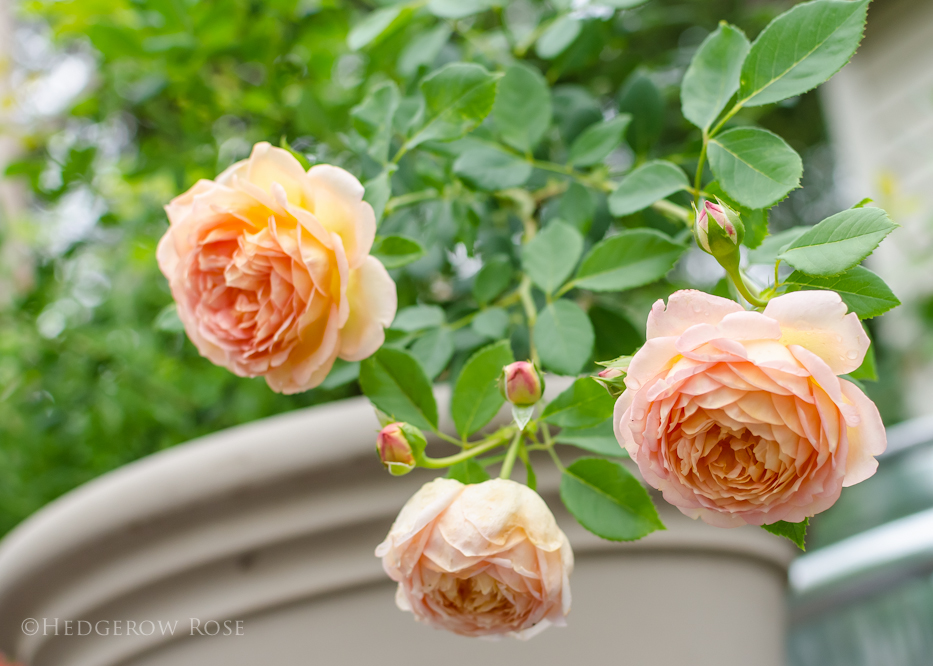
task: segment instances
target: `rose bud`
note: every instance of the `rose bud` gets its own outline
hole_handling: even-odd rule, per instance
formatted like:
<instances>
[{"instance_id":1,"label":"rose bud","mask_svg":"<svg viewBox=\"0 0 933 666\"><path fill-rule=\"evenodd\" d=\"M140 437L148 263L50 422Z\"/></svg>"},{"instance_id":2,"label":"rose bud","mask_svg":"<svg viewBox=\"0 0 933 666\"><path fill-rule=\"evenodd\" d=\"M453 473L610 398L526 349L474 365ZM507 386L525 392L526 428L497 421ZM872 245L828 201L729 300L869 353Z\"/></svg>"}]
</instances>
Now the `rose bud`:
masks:
<instances>
[{"instance_id":1,"label":"rose bud","mask_svg":"<svg viewBox=\"0 0 933 666\"><path fill-rule=\"evenodd\" d=\"M569 576L573 568L573 551L542 497L524 485L500 478L468 486L450 478L439 478L423 486L404 506L383 543L375 551L389 577L398 583L396 602L401 610L412 612L417 621L464 636L510 636L526 640L549 626L563 626L570 606Z\"/></svg>"},{"instance_id":2,"label":"rose bud","mask_svg":"<svg viewBox=\"0 0 933 666\"><path fill-rule=\"evenodd\" d=\"M605 369L599 372L593 379L602 384L613 397L618 397L625 389L625 379L632 356L622 356L610 361L603 362L599 362L598 365L603 365Z\"/></svg>"},{"instance_id":3,"label":"rose bud","mask_svg":"<svg viewBox=\"0 0 933 666\"><path fill-rule=\"evenodd\" d=\"M530 407L534 405L541 399L544 388L544 378L532 362L520 361L505 366L499 382L500 392L513 405L517 407Z\"/></svg>"},{"instance_id":4,"label":"rose bud","mask_svg":"<svg viewBox=\"0 0 933 666\"><path fill-rule=\"evenodd\" d=\"M745 231L740 215L721 202L717 204L706 200L697 216L695 227L695 232L698 244L703 250L717 258L721 263L726 262L730 264L738 265L739 254L738 247L743 240Z\"/></svg>"},{"instance_id":5,"label":"rose bud","mask_svg":"<svg viewBox=\"0 0 933 666\"><path fill-rule=\"evenodd\" d=\"M417 459L426 446L426 440L420 431L407 423L395 422L387 425L381 430L377 438L376 448L382 462L392 475L399 476L409 473L417 464Z\"/></svg>"}]
</instances>

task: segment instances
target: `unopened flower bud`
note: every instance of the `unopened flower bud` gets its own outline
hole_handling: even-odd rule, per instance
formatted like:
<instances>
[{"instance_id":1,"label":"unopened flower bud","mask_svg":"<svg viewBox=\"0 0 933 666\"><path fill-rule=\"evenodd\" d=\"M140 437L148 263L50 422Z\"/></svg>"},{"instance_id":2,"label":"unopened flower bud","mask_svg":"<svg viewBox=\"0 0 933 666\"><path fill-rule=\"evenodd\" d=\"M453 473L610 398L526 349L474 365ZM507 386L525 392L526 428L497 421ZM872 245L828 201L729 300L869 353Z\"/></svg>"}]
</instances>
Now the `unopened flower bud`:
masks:
<instances>
[{"instance_id":1,"label":"unopened flower bud","mask_svg":"<svg viewBox=\"0 0 933 666\"><path fill-rule=\"evenodd\" d=\"M409 473L416 465L417 461L426 446L426 440L420 431L407 423L395 422L387 425L381 430L377 438L377 451L384 465L392 475L399 476Z\"/></svg>"},{"instance_id":2,"label":"unopened flower bud","mask_svg":"<svg viewBox=\"0 0 933 666\"><path fill-rule=\"evenodd\" d=\"M703 250L717 258L721 262L738 265L739 252L738 247L743 240L745 231L739 215L722 202L716 203L705 201L696 218L695 231L698 244Z\"/></svg>"},{"instance_id":3,"label":"unopened flower bud","mask_svg":"<svg viewBox=\"0 0 933 666\"><path fill-rule=\"evenodd\" d=\"M503 396L513 405L517 407L531 407L541 399L544 388L544 378L532 362L520 361L505 366L499 382L500 390Z\"/></svg>"},{"instance_id":4,"label":"unopened flower bud","mask_svg":"<svg viewBox=\"0 0 933 666\"><path fill-rule=\"evenodd\" d=\"M613 397L618 397L626 388L624 381L632 357L628 356L623 356L604 362L599 362L605 369L599 372L593 379L602 384Z\"/></svg>"}]
</instances>

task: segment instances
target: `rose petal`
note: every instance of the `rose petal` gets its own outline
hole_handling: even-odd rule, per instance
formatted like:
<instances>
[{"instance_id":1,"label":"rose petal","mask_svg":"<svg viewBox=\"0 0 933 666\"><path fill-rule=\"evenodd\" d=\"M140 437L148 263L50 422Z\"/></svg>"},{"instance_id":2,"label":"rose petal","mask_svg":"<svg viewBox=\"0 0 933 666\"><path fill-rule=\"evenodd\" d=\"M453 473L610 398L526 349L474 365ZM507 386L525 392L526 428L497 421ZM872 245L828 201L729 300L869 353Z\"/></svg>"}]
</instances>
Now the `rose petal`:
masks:
<instances>
[{"instance_id":1,"label":"rose petal","mask_svg":"<svg viewBox=\"0 0 933 666\"><path fill-rule=\"evenodd\" d=\"M680 335L693 325L707 323L715 326L729 313L743 312L743 308L736 302L694 290L682 290L669 295L667 307L661 299L654 304L647 320L647 339Z\"/></svg>"},{"instance_id":2,"label":"rose petal","mask_svg":"<svg viewBox=\"0 0 933 666\"><path fill-rule=\"evenodd\" d=\"M878 462L875 458L886 450L887 445L885 429L876 405L857 387L849 381L840 380L842 393L854 406L858 411L860 419L859 425L855 427L848 427L849 449L846 464L846 472L843 486L847 487L858 483L872 476L878 467Z\"/></svg>"},{"instance_id":3,"label":"rose petal","mask_svg":"<svg viewBox=\"0 0 933 666\"><path fill-rule=\"evenodd\" d=\"M357 179L345 170L329 165L315 165L307 173L312 200L306 207L326 229L339 235L343 241L351 268L357 268L368 254L375 237L375 215L369 203L363 201L364 188Z\"/></svg>"},{"instance_id":4,"label":"rose petal","mask_svg":"<svg viewBox=\"0 0 933 666\"><path fill-rule=\"evenodd\" d=\"M847 312L847 308L838 294L830 291L798 291L771 299L762 314L778 321L782 330L781 342L785 345L798 345L807 349L823 359L836 375L845 374L853 371L861 365L870 342L856 314Z\"/></svg>"},{"instance_id":5,"label":"rose petal","mask_svg":"<svg viewBox=\"0 0 933 666\"><path fill-rule=\"evenodd\" d=\"M397 307L397 300L395 284L382 264L371 255L359 268L350 272L346 296L350 313L341 332L341 345L339 354L342 359L350 361L361 360L370 356L382 345L385 337L384 329L388 327L394 319Z\"/></svg>"}]
</instances>

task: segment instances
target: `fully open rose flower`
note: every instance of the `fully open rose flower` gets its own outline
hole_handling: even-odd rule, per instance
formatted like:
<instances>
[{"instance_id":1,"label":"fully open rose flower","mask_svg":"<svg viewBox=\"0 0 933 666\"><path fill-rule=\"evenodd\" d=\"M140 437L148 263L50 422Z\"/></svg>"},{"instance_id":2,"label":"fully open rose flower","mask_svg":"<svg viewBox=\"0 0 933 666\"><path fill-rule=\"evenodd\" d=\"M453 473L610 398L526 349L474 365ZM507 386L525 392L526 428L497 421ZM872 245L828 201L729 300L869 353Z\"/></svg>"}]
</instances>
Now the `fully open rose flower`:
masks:
<instances>
[{"instance_id":1,"label":"fully open rose flower","mask_svg":"<svg viewBox=\"0 0 933 666\"><path fill-rule=\"evenodd\" d=\"M571 546L542 498L525 486L508 480L497 479L467 486L453 479L439 478L423 486L404 506L384 542L375 550L389 576L399 583L396 598L399 608L413 612L416 620L466 636L491 636L505 634L525 639L552 625L564 625L571 601L568 577L574 567Z\"/></svg>"},{"instance_id":2,"label":"fully open rose flower","mask_svg":"<svg viewBox=\"0 0 933 666\"><path fill-rule=\"evenodd\" d=\"M773 298L762 313L746 311L735 302L696 291L680 291L654 305L647 322L647 342L631 361L624 390L615 407L615 435L634 459L646 481L663 492L664 498L687 515L721 527L770 524L779 521L799 522L828 508L838 499L841 489L870 477L878 466L874 457L886 449L886 436L877 408L854 384L837 376L858 369L870 344L855 313L850 315L836 292L802 291Z\"/></svg>"},{"instance_id":3,"label":"fully open rose flower","mask_svg":"<svg viewBox=\"0 0 933 666\"><path fill-rule=\"evenodd\" d=\"M338 357L350 361L362 360L377 350L384 340L384 329L394 318L397 304L395 286L382 264L369 253L376 232L372 207L362 200L364 189L357 179L339 167L317 164L306 173L290 152L258 142L248 159L233 165L213 181L201 180L166 207L171 225L159 244L157 256L160 268L169 281L180 318L190 339L204 357L242 376L264 376L271 389L287 394L307 390L321 383Z\"/></svg>"}]
</instances>

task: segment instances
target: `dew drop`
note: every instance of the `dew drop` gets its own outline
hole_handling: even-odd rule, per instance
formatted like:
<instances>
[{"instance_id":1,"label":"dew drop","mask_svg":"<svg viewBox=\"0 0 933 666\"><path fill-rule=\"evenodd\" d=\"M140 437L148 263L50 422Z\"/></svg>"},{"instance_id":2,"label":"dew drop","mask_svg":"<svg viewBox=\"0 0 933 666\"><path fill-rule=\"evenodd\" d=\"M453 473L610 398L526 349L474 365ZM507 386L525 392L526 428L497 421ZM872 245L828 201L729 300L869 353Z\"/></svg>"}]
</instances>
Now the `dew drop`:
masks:
<instances>
[{"instance_id":1,"label":"dew drop","mask_svg":"<svg viewBox=\"0 0 933 666\"><path fill-rule=\"evenodd\" d=\"M849 350L846 355L848 359L853 360L854 360L858 357L858 353L854 350Z\"/></svg>"},{"instance_id":2,"label":"dew drop","mask_svg":"<svg viewBox=\"0 0 933 666\"><path fill-rule=\"evenodd\" d=\"M640 420L644 418L646 414L645 410L639 409L637 410L633 410L632 415L634 420Z\"/></svg>"},{"instance_id":3,"label":"dew drop","mask_svg":"<svg viewBox=\"0 0 933 666\"><path fill-rule=\"evenodd\" d=\"M699 303L695 303L691 305L694 312L699 313L702 311L702 307Z\"/></svg>"}]
</instances>

